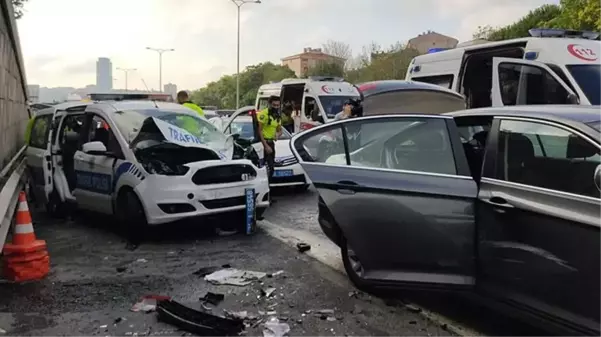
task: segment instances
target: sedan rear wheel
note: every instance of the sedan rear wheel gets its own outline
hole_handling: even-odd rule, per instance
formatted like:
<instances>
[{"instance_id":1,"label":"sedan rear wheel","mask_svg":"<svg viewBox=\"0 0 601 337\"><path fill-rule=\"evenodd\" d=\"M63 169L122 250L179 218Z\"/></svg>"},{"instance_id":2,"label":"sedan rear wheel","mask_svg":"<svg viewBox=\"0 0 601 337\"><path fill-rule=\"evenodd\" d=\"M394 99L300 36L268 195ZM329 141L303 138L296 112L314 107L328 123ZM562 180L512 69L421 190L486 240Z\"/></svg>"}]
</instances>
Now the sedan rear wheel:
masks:
<instances>
[{"instance_id":1,"label":"sedan rear wheel","mask_svg":"<svg viewBox=\"0 0 601 337\"><path fill-rule=\"evenodd\" d=\"M357 288L363 291L368 291L370 290L364 278L365 271L362 263L359 257L344 237L343 237L341 241L341 253L345 270L351 281Z\"/></svg>"}]
</instances>

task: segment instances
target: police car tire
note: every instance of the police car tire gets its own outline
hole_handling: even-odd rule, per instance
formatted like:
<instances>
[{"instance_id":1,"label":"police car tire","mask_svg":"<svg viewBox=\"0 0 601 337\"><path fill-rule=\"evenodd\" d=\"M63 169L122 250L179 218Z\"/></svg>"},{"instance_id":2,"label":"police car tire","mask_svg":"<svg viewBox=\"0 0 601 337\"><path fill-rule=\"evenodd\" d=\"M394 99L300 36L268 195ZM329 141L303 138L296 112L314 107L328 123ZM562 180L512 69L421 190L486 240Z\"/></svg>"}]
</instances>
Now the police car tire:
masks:
<instances>
[{"instance_id":1,"label":"police car tire","mask_svg":"<svg viewBox=\"0 0 601 337\"><path fill-rule=\"evenodd\" d=\"M124 188L119 193L115 207L117 218L121 224L132 230L143 230L143 228L147 226L147 223L142 204L135 192L128 188Z\"/></svg>"},{"instance_id":2,"label":"police car tire","mask_svg":"<svg viewBox=\"0 0 601 337\"><path fill-rule=\"evenodd\" d=\"M52 217L57 218L63 218L66 214L66 205L62 201L56 190L53 190L49 196L48 200L46 204L46 210L48 214Z\"/></svg>"}]
</instances>

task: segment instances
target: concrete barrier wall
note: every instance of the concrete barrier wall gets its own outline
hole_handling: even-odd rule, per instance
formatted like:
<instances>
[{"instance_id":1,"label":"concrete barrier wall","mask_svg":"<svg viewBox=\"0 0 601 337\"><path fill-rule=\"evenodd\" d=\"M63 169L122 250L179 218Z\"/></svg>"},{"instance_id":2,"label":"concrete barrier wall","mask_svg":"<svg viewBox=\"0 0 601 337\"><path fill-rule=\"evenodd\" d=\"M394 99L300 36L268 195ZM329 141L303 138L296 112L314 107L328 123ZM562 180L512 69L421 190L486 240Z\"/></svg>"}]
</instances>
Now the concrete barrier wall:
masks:
<instances>
[{"instance_id":1,"label":"concrete barrier wall","mask_svg":"<svg viewBox=\"0 0 601 337\"><path fill-rule=\"evenodd\" d=\"M27 105L27 86L20 45L12 4L10 0L0 0L0 171L5 166L24 144L24 133L29 116Z\"/></svg>"}]
</instances>

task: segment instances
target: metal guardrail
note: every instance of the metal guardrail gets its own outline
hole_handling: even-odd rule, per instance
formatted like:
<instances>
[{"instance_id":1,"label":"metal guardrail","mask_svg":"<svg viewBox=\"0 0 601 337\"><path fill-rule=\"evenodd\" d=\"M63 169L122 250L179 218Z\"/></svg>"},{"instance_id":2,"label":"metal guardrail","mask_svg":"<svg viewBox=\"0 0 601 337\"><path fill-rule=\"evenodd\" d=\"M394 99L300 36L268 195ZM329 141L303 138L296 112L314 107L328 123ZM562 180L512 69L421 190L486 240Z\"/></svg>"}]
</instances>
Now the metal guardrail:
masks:
<instances>
[{"instance_id":1,"label":"metal guardrail","mask_svg":"<svg viewBox=\"0 0 601 337\"><path fill-rule=\"evenodd\" d=\"M0 191L0 252L2 251L11 226L16 209L19 194L23 189L25 183L23 177L26 165L26 159L24 155L26 147L24 146L2 171L0 173L0 179L4 180L6 177L6 180Z\"/></svg>"}]
</instances>

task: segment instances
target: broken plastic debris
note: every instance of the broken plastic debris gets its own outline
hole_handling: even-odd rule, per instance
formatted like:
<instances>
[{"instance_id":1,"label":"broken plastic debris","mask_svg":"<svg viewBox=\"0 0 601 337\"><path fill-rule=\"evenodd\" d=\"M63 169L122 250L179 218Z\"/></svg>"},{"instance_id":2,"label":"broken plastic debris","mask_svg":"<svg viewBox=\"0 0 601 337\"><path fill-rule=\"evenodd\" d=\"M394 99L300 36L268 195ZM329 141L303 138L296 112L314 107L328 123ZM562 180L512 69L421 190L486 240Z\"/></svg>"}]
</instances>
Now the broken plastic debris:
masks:
<instances>
[{"instance_id":1,"label":"broken plastic debris","mask_svg":"<svg viewBox=\"0 0 601 337\"><path fill-rule=\"evenodd\" d=\"M277 288L269 287L271 288L261 289L261 295L265 297L270 297L276 289Z\"/></svg>"},{"instance_id":2,"label":"broken plastic debris","mask_svg":"<svg viewBox=\"0 0 601 337\"><path fill-rule=\"evenodd\" d=\"M300 242L299 244L298 242L296 246L298 251L302 253L307 251L311 249L311 247L310 245L306 243Z\"/></svg>"},{"instance_id":3,"label":"broken plastic debris","mask_svg":"<svg viewBox=\"0 0 601 337\"><path fill-rule=\"evenodd\" d=\"M332 309L320 309L322 310L318 310L317 313L322 314L328 315L332 315L334 314L334 310Z\"/></svg>"},{"instance_id":4,"label":"broken plastic debris","mask_svg":"<svg viewBox=\"0 0 601 337\"><path fill-rule=\"evenodd\" d=\"M199 311L189 308L177 302L170 300L160 301L157 305L157 311L159 320L173 325L183 330L202 336L230 336L239 334L245 328L242 320L236 319L230 319Z\"/></svg>"},{"instance_id":5,"label":"broken plastic debris","mask_svg":"<svg viewBox=\"0 0 601 337\"><path fill-rule=\"evenodd\" d=\"M221 268L214 266L210 266L208 267L203 267L199 269L195 272L192 274L197 275L203 277L210 274L215 272L216 271L221 269Z\"/></svg>"},{"instance_id":6,"label":"broken plastic debris","mask_svg":"<svg viewBox=\"0 0 601 337\"><path fill-rule=\"evenodd\" d=\"M104 329L108 327L108 325L102 325L98 328Z\"/></svg>"},{"instance_id":7,"label":"broken plastic debris","mask_svg":"<svg viewBox=\"0 0 601 337\"><path fill-rule=\"evenodd\" d=\"M286 323L281 323L276 317L272 317L264 324L263 335L265 337L280 337L285 335L290 332L290 326Z\"/></svg>"},{"instance_id":8,"label":"broken plastic debris","mask_svg":"<svg viewBox=\"0 0 601 337\"><path fill-rule=\"evenodd\" d=\"M224 310L225 315L226 317L240 320L244 320L248 318L248 312L246 311L232 311Z\"/></svg>"},{"instance_id":9,"label":"broken plastic debris","mask_svg":"<svg viewBox=\"0 0 601 337\"><path fill-rule=\"evenodd\" d=\"M272 316L277 314L277 311L269 311L266 313L268 316Z\"/></svg>"},{"instance_id":10,"label":"broken plastic debris","mask_svg":"<svg viewBox=\"0 0 601 337\"><path fill-rule=\"evenodd\" d=\"M146 312L150 312L156 310L157 302L165 300L170 300L170 297L166 296L154 295L146 295L141 298L138 302L134 304L130 310L134 312L138 312L141 311Z\"/></svg>"},{"instance_id":11,"label":"broken plastic debris","mask_svg":"<svg viewBox=\"0 0 601 337\"><path fill-rule=\"evenodd\" d=\"M139 263L145 263L149 261L143 258L139 258L141 259L137 259L136 262Z\"/></svg>"},{"instance_id":12,"label":"broken plastic debris","mask_svg":"<svg viewBox=\"0 0 601 337\"><path fill-rule=\"evenodd\" d=\"M328 321L332 322L337 320L335 317L329 316L325 319Z\"/></svg>"},{"instance_id":13,"label":"broken plastic debris","mask_svg":"<svg viewBox=\"0 0 601 337\"><path fill-rule=\"evenodd\" d=\"M225 295L220 293L217 293L207 292L204 297L200 299L201 301L215 305L217 305L224 300Z\"/></svg>"},{"instance_id":14,"label":"broken plastic debris","mask_svg":"<svg viewBox=\"0 0 601 337\"><path fill-rule=\"evenodd\" d=\"M242 270L231 268L229 269L222 269L214 272L205 276L204 279L209 282L216 285L227 285L242 286L246 286L250 284L254 281L259 280L265 277L267 273L259 272Z\"/></svg>"}]
</instances>

